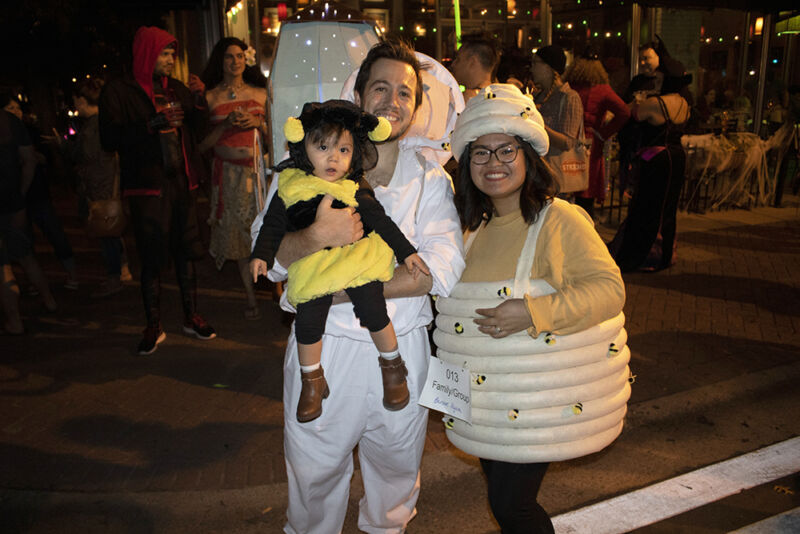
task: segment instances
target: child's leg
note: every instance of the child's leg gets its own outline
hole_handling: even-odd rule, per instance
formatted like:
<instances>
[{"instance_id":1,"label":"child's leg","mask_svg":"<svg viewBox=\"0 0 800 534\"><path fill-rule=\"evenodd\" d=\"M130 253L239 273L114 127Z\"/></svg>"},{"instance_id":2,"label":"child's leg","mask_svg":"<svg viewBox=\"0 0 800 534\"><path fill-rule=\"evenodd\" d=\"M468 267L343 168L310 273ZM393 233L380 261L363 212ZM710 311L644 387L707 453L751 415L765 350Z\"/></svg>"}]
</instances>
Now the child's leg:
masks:
<instances>
[{"instance_id":1,"label":"child's leg","mask_svg":"<svg viewBox=\"0 0 800 534\"><path fill-rule=\"evenodd\" d=\"M397 341L395 332L387 313L385 300L383 296L383 283L375 281L358 287L345 289L354 306L354 312L361 324L369 330L374 343L381 353L391 353L397 351Z\"/></svg>"},{"instance_id":2,"label":"child's leg","mask_svg":"<svg viewBox=\"0 0 800 534\"><path fill-rule=\"evenodd\" d=\"M390 322L382 329L375 332L370 332L370 334L374 343L381 355L394 353L396 355L398 351L398 347L396 335L392 323Z\"/></svg>"},{"instance_id":3,"label":"child's leg","mask_svg":"<svg viewBox=\"0 0 800 534\"><path fill-rule=\"evenodd\" d=\"M302 344L298 342L298 357L301 371L305 372L309 372L319 368L320 366L322 342L321 341L311 344Z\"/></svg>"},{"instance_id":4,"label":"child's leg","mask_svg":"<svg viewBox=\"0 0 800 534\"><path fill-rule=\"evenodd\" d=\"M307 422L315 419L322 414L322 400L329 395L329 390L320 364L322 343L321 339L324 329L327 316L332 300L332 296L326 296L304 303L298 304L295 328L295 333L298 344L298 356L301 372L301 390L297 408L296 416L299 422Z\"/></svg>"},{"instance_id":5,"label":"child's leg","mask_svg":"<svg viewBox=\"0 0 800 534\"><path fill-rule=\"evenodd\" d=\"M394 411L404 408L409 402L410 396L406 380L407 370L398 350L398 346L395 331L386 311L386 304L383 295L383 284L379 282L372 282L363 286L348 289L347 293L354 305L354 310L362 325L369 329L373 340L380 353L378 360L382 374L384 393L383 404L386 409Z\"/></svg>"}]
</instances>

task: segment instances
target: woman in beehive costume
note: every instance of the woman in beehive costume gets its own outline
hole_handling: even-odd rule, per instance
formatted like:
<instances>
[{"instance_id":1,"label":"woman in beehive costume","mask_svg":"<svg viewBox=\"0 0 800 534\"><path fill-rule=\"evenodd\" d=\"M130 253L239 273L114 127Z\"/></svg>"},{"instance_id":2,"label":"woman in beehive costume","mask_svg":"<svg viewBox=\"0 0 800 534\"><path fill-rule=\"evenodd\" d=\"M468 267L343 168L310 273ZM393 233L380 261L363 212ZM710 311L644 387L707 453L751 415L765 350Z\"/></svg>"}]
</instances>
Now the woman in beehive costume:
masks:
<instances>
[{"instance_id":1,"label":"woman in beehive costume","mask_svg":"<svg viewBox=\"0 0 800 534\"><path fill-rule=\"evenodd\" d=\"M554 532L549 516L535 500L549 462L574 458L601 450L619 435L630 392L627 348L622 311L625 295L620 272L584 210L555 197L555 180L542 158L550 146L541 117L531 100L510 84L494 84L469 101L452 134L452 152L459 161L456 202L465 232L466 269L449 298L438 298L437 330L434 336L440 359L468 368L471 374L472 424L445 418L447 436L457 448L479 457L488 481L490 507L504 534Z\"/></svg>"}]
</instances>

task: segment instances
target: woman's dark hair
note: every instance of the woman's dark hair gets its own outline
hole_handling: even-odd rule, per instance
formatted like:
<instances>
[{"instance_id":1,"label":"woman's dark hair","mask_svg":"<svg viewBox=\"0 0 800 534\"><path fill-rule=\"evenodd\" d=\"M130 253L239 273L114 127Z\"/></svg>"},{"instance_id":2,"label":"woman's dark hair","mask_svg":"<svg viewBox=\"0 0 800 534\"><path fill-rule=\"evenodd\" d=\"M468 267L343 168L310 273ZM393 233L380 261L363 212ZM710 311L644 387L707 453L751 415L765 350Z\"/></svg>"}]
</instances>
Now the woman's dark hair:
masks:
<instances>
[{"instance_id":1,"label":"woman's dark hair","mask_svg":"<svg viewBox=\"0 0 800 534\"><path fill-rule=\"evenodd\" d=\"M535 222L546 201L558 193L558 186L553 170L535 151L531 145L518 136L514 136L524 156L526 167L526 175L520 193L520 207L523 218L529 225ZM490 197L482 192L476 187L471 178L470 160L471 142L465 148L459 163L458 176L454 201L464 230L475 231L483 221L489 222L493 216L493 205Z\"/></svg>"},{"instance_id":2,"label":"woman's dark hair","mask_svg":"<svg viewBox=\"0 0 800 534\"><path fill-rule=\"evenodd\" d=\"M314 168L308 157L304 142L318 143L332 137L339 138L344 131L349 131L353 139L353 151L348 178L358 182L363 176L365 171L371 170L377 163L378 157L377 150L368 135L378 124L378 118L363 111L353 103L342 100L330 100L323 103L313 102L305 104L299 117L305 134L303 139L296 143L288 142L289 158L279 163L274 169L279 172L287 168L296 168L313 175Z\"/></svg>"},{"instance_id":3,"label":"woman's dark hair","mask_svg":"<svg viewBox=\"0 0 800 534\"><path fill-rule=\"evenodd\" d=\"M75 96L84 98L89 105L94 106L98 106L100 94L104 85L103 79L99 78L92 78L90 79L84 80L78 83L75 90Z\"/></svg>"},{"instance_id":4,"label":"woman's dark hair","mask_svg":"<svg viewBox=\"0 0 800 534\"><path fill-rule=\"evenodd\" d=\"M205 83L207 89L212 89L218 85L223 81L223 68L224 56L229 46L234 45L240 48L243 52L248 49L248 45L243 41L234 37L226 37L217 42L212 51L206 67L201 76L202 81ZM243 80L249 84L258 87L266 87L266 79L262 73L258 65L251 66L245 66L243 74Z\"/></svg>"}]
</instances>

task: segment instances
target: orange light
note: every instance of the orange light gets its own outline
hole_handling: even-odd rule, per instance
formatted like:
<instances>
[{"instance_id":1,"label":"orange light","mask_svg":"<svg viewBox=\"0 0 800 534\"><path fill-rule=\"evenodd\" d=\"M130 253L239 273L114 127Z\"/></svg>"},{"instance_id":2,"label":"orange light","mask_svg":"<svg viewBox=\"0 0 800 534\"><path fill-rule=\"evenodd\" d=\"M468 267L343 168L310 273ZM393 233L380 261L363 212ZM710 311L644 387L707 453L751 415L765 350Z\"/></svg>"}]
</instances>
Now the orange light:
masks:
<instances>
[{"instance_id":1,"label":"orange light","mask_svg":"<svg viewBox=\"0 0 800 534\"><path fill-rule=\"evenodd\" d=\"M763 17L757 17L755 21L755 25L754 34L756 35L760 35L762 34L763 26L763 21L764 23Z\"/></svg>"}]
</instances>

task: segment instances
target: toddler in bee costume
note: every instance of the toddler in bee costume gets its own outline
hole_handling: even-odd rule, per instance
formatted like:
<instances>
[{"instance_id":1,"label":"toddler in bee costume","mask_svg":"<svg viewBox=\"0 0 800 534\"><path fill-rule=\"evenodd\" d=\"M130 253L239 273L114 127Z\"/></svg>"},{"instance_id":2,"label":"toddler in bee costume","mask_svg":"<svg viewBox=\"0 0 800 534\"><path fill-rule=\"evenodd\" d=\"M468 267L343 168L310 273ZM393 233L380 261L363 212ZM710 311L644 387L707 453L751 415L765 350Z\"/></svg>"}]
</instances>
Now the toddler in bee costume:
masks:
<instances>
[{"instance_id":1,"label":"toddler in bee costume","mask_svg":"<svg viewBox=\"0 0 800 534\"><path fill-rule=\"evenodd\" d=\"M367 328L378 350L384 390L383 403L386 409L394 411L405 408L410 397L406 382L407 369L398 351L396 334L387 313L382 284L392 278L396 258L415 275L429 270L412 245L384 211L364 177L364 172L377 164L377 151L372 141L384 141L391 132L391 126L386 119L363 112L357 105L341 100L332 100L322 103L306 103L299 118L289 118L284 128L289 147L289 157L278 165L278 189L265 216L251 256L251 272L255 280L271 268L284 233L305 229L314 222L318 205L325 195L333 196L333 208L353 209L360 214L364 227L364 237L350 245L320 250L291 264L288 270L287 299L297 310L295 326L302 385L296 413L299 422L309 422L322 414L322 400L330 394L321 365L322 336L334 293L345 290L362 326Z\"/></svg>"}]
</instances>

